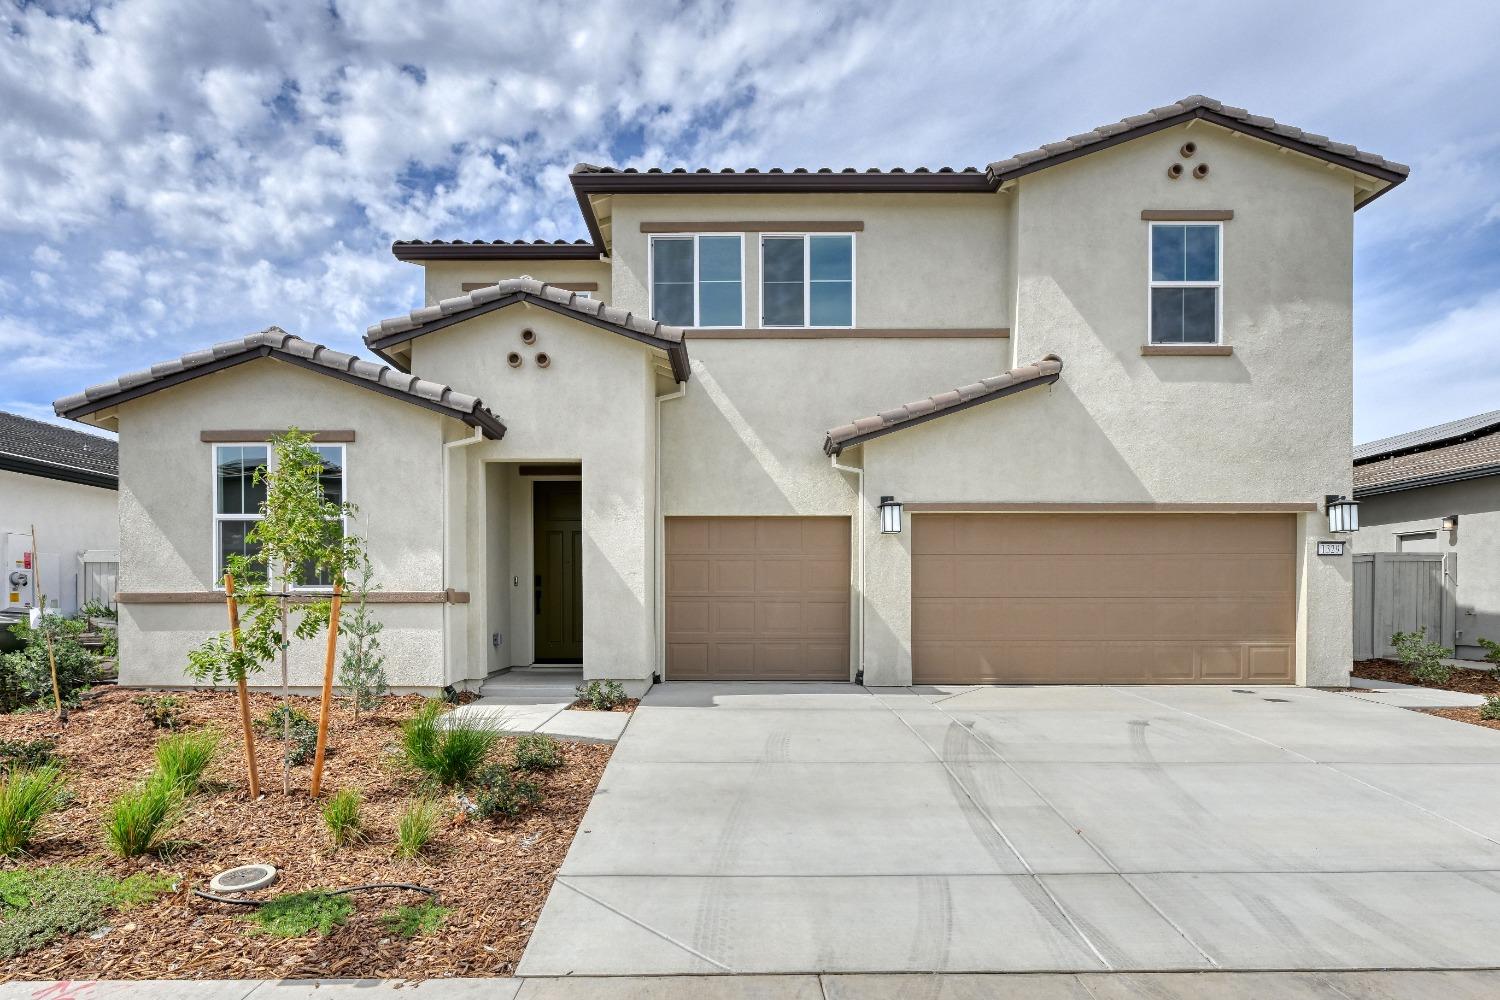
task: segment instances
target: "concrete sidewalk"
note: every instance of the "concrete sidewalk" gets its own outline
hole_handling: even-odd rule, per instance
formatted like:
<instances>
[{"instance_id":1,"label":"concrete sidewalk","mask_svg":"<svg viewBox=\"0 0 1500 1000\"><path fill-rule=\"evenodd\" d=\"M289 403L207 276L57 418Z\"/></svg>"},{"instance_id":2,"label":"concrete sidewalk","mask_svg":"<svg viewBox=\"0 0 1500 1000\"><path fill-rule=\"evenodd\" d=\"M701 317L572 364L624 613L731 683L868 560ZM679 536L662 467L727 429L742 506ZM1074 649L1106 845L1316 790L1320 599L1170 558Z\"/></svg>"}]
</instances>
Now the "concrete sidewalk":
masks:
<instances>
[{"instance_id":1,"label":"concrete sidewalk","mask_svg":"<svg viewBox=\"0 0 1500 1000\"><path fill-rule=\"evenodd\" d=\"M1357 1000L1362 997L1383 1000L1480 1000L1500 995L1500 971L1418 971L1246 973L939 975L873 975L475 979L440 979L414 983L372 980L11 982L0 985L0 1000L247 1000L448 1000L1265 1000Z\"/></svg>"}]
</instances>

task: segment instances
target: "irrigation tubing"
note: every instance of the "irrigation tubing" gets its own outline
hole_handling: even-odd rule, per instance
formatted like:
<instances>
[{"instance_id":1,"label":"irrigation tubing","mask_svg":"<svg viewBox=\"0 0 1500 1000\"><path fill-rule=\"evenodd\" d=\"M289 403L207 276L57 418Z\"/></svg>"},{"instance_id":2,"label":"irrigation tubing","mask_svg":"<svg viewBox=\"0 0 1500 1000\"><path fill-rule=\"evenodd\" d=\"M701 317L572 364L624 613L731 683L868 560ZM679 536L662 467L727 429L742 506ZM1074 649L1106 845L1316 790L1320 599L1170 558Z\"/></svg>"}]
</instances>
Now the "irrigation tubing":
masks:
<instances>
[{"instance_id":1,"label":"irrigation tubing","mask_svg":"<svg viewBox=\"0 0 1500 1000\"><path fill-rule=\"evenodd\" d=\"M369 890L386 889L408 890L424 893L435 901L439 900L437 890L421 885L406 883L370 883L326 891L327 895L334 896ZM194 895L212 901L227 904L254 907L259 907L280 897L262 900L232 898L194 889Z\"/></svg>"}]
</instances>

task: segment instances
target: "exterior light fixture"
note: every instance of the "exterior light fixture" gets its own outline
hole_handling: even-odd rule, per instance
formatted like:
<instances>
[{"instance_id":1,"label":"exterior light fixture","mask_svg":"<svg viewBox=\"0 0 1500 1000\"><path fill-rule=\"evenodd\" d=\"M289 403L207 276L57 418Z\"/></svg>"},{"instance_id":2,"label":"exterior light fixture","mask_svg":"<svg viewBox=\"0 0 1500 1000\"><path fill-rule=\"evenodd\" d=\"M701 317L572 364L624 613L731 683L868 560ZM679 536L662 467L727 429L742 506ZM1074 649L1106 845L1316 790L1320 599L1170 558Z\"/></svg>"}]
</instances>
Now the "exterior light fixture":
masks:
<instances>
[{"instance_id":1,"label":"exterior light fixture","mask_svg":"<svg viewBox=\"0 0 1500 1000\"><path fill-rule=\"evenodd\" d=\"M1358 502L1339 495L1325 495L1325 506L1328 518L1330 532L1349 534L1359 531Z\"/></svg>"},{"instance_id":2,"label":"exterior light fixture","mask_svg":"<svg viewBox=\"0 0 1500 1000\"><path fill-rule=\"evenodd\" d=\"M1441 523L1442 530L1450 532L1456 531L1458 527L1459 515L1455 514L1450 514L1443 517Z\"/></svg>"},{"instance_id":3,"label":"exterior light fixture","mask_svg":"<svg viewBox=\"0 0 1500 1000\"><path fill-rule=\"evenodd\" d=\"M879 506L881 514L881 533L900 533L902 529L902 504L898 502L891 496L882 496Z\"/></svg>"}]
</instances>

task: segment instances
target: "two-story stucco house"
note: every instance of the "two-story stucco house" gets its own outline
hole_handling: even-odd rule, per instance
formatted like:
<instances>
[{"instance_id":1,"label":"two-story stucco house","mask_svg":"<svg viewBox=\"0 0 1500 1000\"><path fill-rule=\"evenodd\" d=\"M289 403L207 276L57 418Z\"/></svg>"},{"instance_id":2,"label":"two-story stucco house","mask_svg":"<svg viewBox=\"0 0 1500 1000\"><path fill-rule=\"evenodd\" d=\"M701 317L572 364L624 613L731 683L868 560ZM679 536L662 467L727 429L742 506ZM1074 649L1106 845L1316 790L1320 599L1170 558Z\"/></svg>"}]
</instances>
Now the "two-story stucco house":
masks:
<instances>
[{"instance_id":1,"label":"two-story stucco house","mask_svg":"<svg viewBox=\"0 0 1500 1000\"><path fill-rule=\"evenodd\" d=\"M336 487L361 510L347 529L365 534L380 578L393 684L418 687L470 684L501 668L545 662L582 662L585 676L622 679L637 691L655 679L857 679L871 685L982 682L1344 683L1350 663L1350 562L1313 554L1327 530L1324 496L1351 492L1352 213L1406 178L1404 165L1196 96L978 169L629 171L580 164L570 177L590 239L575 243L398 241L394 255L425 268L426 306L370 327L364 341L384 365L353 358L269 329L58 400L58 413L120 431L122 676L127 682L179 683L186 650L223 625L216 585L224 552L240 544L257 508L250 470L267 460L269 435L292 424L317 434ZM312 684L318 649L293 665Z\"/></svg>"}]
</instances>

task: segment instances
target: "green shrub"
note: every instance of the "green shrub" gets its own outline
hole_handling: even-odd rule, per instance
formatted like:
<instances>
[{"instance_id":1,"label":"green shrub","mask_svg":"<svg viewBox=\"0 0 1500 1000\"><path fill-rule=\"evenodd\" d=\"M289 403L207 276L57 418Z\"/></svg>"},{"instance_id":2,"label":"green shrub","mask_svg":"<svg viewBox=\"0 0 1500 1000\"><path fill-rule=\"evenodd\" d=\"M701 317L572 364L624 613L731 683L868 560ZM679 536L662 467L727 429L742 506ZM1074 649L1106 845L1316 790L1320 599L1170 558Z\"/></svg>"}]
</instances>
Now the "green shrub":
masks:
<instances>
[{"instance_id":1,"label":"green shrub","mask_svg":"<svg viewBox=\"0 0 1500 1000\"><path fill-rule=\"evenodd\" d=\"M325 936L346 922L355 908L347 895L333 895L320 889L277 896L260 907L249 917L256 923L258 932L280 937L298 937L315 932Z\"/></svg>"},{"instance_id":2,"label":"green shrub","mask_svg":"<svg viewBox=\"0 0 1500 1000\"><path fill-rule=\"evenodd\" d=\"M432 902L428 901L414 906L400 906L395 912L384 914L381 918L381 922L389 933L404 938L412 938L422 934L432 933L440 928L449 910Z\"/></svg>"},{"instance_id":3,"label":"green shrub","mask_svg":"<svg viewBox=\"0 0 1500 1000\"><path fill-rule=\"evenodd\" d=\"M322 811L322 816L332 844L336 847L342 847L362 839L362 824L360 814L362 799L360 792L355 789L343 789L332 795L324 805Z\"/></svg>"},{"instance_id":4,"label":"green shrub","mask_svg":"<svg viewBox=\"0 0 1500 1000\"><path fill-rule=\"evenodd\" d=\"M285 760L289 766L300 766L311 762L315 758L317 735L317 725L301 710L292 706L278 704L256 723L257 727L272 739L281 740L284 733L290 735L285 745Z\"/></svg>"},{"instance_id":5,"label":"green shrub","mask_svg":"<svg viewBox=\"0 0 1500 1000\"><path fill-rule=\"evenodd\" d=\"M439 701L429 699L415 716L402 724L401 751L407 764L445 785L463 785L476 773L498 740L498 733L477 726L467 719L448 718L445 725L442 719L443 704Z\"/></svg>"},{"instance_id":6,"label":"green shrub","mask_svg":"<svg viewBox=\"0 0 1500 1000\"><path fill-rule=\"evenodd\" d=\"M185 795L190 795L197 789L203 774L217 752L221 738L218 732L206 730L195 733L186 733L164 739L158 743L156 752L157 772L177 784Z\"/></svg>"},{"instance_id":7,"label":"green shrub","mask_svg":"<svg viewBox=\"0 0 1500 1000\"><path fill-rule=\"evenodd\" d=\"M112 852L121 857L136 857L159 848L165 835L180 817L184 795L183 790L172 776L157 772L116 800L107 813L105 821L106 841Z\"/></svg>"},{"instance_id":8,"label":"green shrub","mask_svg":"<svg viewBox=\"0 0 1500 1000\"><path fill-rule=\"evenodd\" d=\"M1425 626L1414 632L1398 632L1392 635L1391 644L1395 647L1398 660L1408 667L1413 676L1419 683L1437 685L1446 684L1452 675L1452 668L1446 665L1442 661L1453 656L1454 651L1435 642L1427 641L1425 634Z\"/></svg>"},{"instance_id":9,"label":"green shrub","mask_svg":"<svg viewBox=\"0 0 1500 1000\"><path fill-rule=\"evenodd\" d=\"M66 783L59 765L52 764L34 769L15 768L0 778L0 856L8 857L21 852L31 840L46 817L63 807L66 800Z\"/></svg>"},{"instance_id":10,"label":"green shrub","mask_svg":"<svg viewBox=\"0 0 1500 1000\"><path fill-rule=\"evenodd\" d=\"M182 723L181 713L184 706L184 700L181 696L171 695L155 696L143 695L132 699L133 703L141 707L143 716L155 729L176 730Z\"/></svg>"},{"instance_id":11,"label":"green shrub","mask_svg":"<svg viewBox=\"0 0 1500 1000\"><path fill-rule=\"evenodd\" d=\"M70 706L78 704L78 695L96 680L99 658L81 644L79 638L87 627L85 621L49 614L42 617L42 628L33 630L25 619L10 626L10 631L22 640L22 649L0 655L0 689L4 689L12 703L4 706L7 711L20 705L35 704L53 707L52 670L44 634L51 633L53 654L56 660L58 684L65 704Z\"/></svg>"},{"instance_id":12,"label":"green shrub","mask_svg":"<svg viewBox=\"0 0 1500 1000\"><path fill-rule=\"evenodd\" d=\"M1495 668L1500 669L1500 643L1486 638L1480 637L1476 639L1477 644L1485 650L1485 660Z\"/></svg>"},{"instance_id":13,"label":"green shrub","mask_svg":"<svg viewBox=\"0 0 1500 1000\"><path fill-rule=\"evenodd\" d=\"M1479 709L1479 714L1482 719L1493 721L1500 721L1500 695L1488 695L1486 701Z\"/></svg>"},{"instance_id":14,"label":"green shrub","mask_svg":"<svg viewBox=\"0 0 1500 1000\"><path fill-rule=\"evenodd\" d=\"M490 765L480 774L476 781L473 799L475 814L482 818L515 817L541 801L540 789L533 782L519 777L508 769L497 765Z\"/></svg>"},{"instance_id":15,"label":"green shrub","mask_svg":"<svg viewBox=\"0 0 1500 1000\"><path fill-rule=\"evenodd\" d=\"M593 680L578 685L576 689L578 700L594 710L609 711L625 703L629 699L618 681L605 681Z\"/></svg>"},{"instance_id":16,"label":"green shrub","mask_svg":"<svg viewBox=\"0 0 1500 1000\"><path fill-rule=\"evenodd\" d=\"M122 880L88 869L59 866L33 869L17 869L0 872L0 959L10 959L43 946L63 935L90 931L100 926L111 911L128 909L148 902L173 888L173 876L132 875Z\"/></svg>"},{"instance_id":17,"label":"green shrub","mask_svg":"<svg viewBox=\"0 0 1500 1000\"><path fill-rule=\"evenodd\" d=\"M398 820L396 857L406 860L412 860L424 850L436 827L439 811L436 804L426 800L419 800L408 806L403 812Z\"/></svg>"},{"instance_id":18,"label":"green shrub","mask_svg":"<svg viewBox=\"0 0 1500 1000\"><path fill-rule=\"evenodd\" d=\"M44 738L29 741L17 740L0 740L0 771L16 768L37 768L60 762L56 752L57 748L57 740Z\"/></svg>"},{"instance_id":19,"label":"green shrub","mask_svg":"<svg viewBox=\"0 0 1500 1000\"><path fill-rule=\"evenodd\" d=\"M548 735L539 733L520 736L516 741L514 749L514 767L518 770L530 771L547 770L560 766L562 762L561 748L557 741Z\"/></svg>"}]
</instances>

